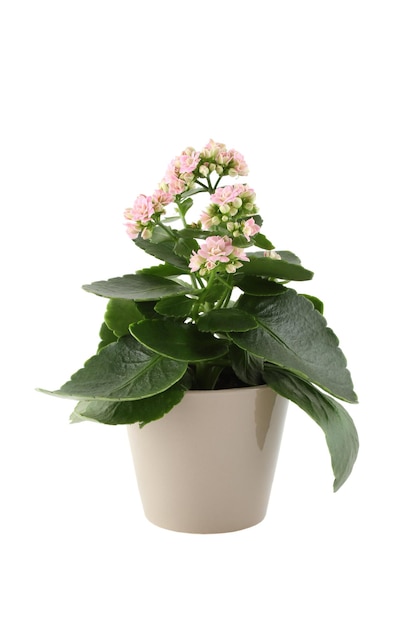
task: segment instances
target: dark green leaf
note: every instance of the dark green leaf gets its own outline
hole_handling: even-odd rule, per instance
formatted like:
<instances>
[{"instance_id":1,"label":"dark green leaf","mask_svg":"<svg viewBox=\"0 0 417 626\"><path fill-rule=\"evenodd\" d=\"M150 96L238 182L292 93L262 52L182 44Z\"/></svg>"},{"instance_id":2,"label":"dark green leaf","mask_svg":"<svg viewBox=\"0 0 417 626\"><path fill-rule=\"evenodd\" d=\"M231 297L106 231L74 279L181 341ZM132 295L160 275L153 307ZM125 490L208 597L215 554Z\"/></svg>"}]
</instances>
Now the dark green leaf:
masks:
<instances>
[{"instance_id":1,"label":"dark green leaf","mask_svg":"<svg viewBox=\"0 0 417 626\"><path fill-rule=\"evenodd\" d=\"M195 299L190 298L185 295L180 295L176 296L172 296L162 299L156 304L155 309L159 314L171 317L180 318L187 318L190 314L195 303Z\"/></svg>"},{"instance_id":2,"label":"dark green leaf","mask_svg":"<svg viewBox=\"0 0 417 626\"><path fill-rule=\"evenodd\" d=\"M188 238L197 239L204 239L211 236L219 234L215 231L206 230L192 227L188 227L178 231L178 236L184 239L190 239Z\"/></svg>"},{"instance_id":3,"label":"dark green leaf","mask_svg":"<svg viewBox=\"0 0 417 626\"><path fill-rule=\"evenodd\" d=\"M170 239L161 243L154 243L149 240L145 240L139 235L134 241L136 245L147 253L182 270L185 273L189 274L190 270L188 266L188 262L183 258L178 256L174 251L175 241L174 239Z\"/></svg>"},{"instance_id":4,"label":"dark green leaf","mask_svg":"<svg viewBox=\"0 0 417 626\"><path fill-rule=\"evenodd\" d=\"M182 377L186 370L186 363L164 357L151 351L136 341L133 337L129 336L108 345L86 362L84 367L73 375L70 380L58 390L53 392L41 391L59 396L93 400L129 400L140 399L154 395L170 387Z\"/></svg>"},{"instance_id":5,"label":"dark green leaf","mask_svg":"<svg viewBox=\"0 0 417 626\"><path fill-rule=\"evenodd\" d=\"M251 237L253 244L260 248L268 250L273 250L274 246L272 242L267 239L263 234L259 233L258 233Z\"/></svg>"},{"instance_id":6,"label":"dark green leaf","mask_svg":"<svg viewBox=\"0 0 417 626\"><path fill-rule=\"evenodd\" d=\"M298 281L310 280L313 276L313 272L310 271L297 264L278 259L262 256L256 256L256 254L250 253L246 256L250 257L250 262L245 262L238 271L247 275L253 275L278 278L285 280L300 280Z\"/></svg>"},{"instance_id":7,"label":"dark green leaf","mask_svg":"<svg viewBox=\"0 0 417 626\"><path fill-rule=\"evenodd\" d=\"M228 342L218 339L213 336L198 331L194 325L177 323L170 320L145 320L131 326L130 331L135 338L150 349L162 355L185 362L196 362L214 359L224 355L228 349Z\"/></svg>"},{"instance_id":8,"label":"dark green leaf","mask_svg":"<svg viewBox=\"0 0 417 626\"><path fill-rule=\"evenodd\" d=\"M242 348L290 371L303 378L315 383L333 395L349 402L357 401L349 371L346 368L346 359L338 345L338 339L331 329L327 327L325 319L305 297L299 295L293 290L287 289L283 294L273 297L259 297L243 295L235 305L253 315L258 323L258 328L242 333L231 333L231 339Z\"/></svg>"},{"instance_id":9,"label":"dark green leaf","mask_svg":"<svg viewBox=\"0 0 417 626\"><path fill-rule=\"evenodd\" d=\"M139 423L141 427L146 424L162 417L181 401L184 395L185 391L179 383L166 390L150 397L139 400L118 402L104 401L82 401L77 404L71 417L71 422L78 422L86 420L91 420L110 425Z\"/></svg>"},{"instance_id":10,"label":"dark green leaf","mask_svg":"<svg viewBox=\"0 0 417 626\"><path fill-rule=\"evenodd\" d=\"M129 334L129 325L142 319L143 318L136 305L132 300L128 300L111 298L108 303L104 317L107 326L118 338Z\"/></svg>"},{"instance_id":11,"label":"dark green leaf","mask_svg":"<svg viewBox=\"0 0 417 626\"><path fill-rule=\"evenodd\" d=\"M175 253L179 256L183 257L189 260L191 256L192 252L198 250L198 243L193 239L179 238L174 248Z\"/></svg>"},{"instance_id":12,"label":"dark green leaf","mask_svg":"<svg viewBox=\"0 0 417 626\"><path fill-rule=\"evenodd\" d=\"M109 344L117 341L117 338L115 334L109 329L107 325L103 322L102 327L101 325L99 336L101 340L98 347L98 351L100 351Z\"/></svg>"},{"instance_id":13,"label":"dark green leaf","mask_svg":"<svg viewBox=\"0 0 417 626\"><path fill-rule=\"evenodd\" d=\"M98 281L82 287L87 291L103 297L142 301L148 301L157 300L166 296L187 292L187 288L167 278L142 274L133 274L120 277L116 277L105 281Z\"/></svg>"},{"instance_id":14,"label":"dark green leaf","mask_svg":"<svg viewBox=\"0 0 417 626\"><path fill-rule=\"evenodd\" d=\"M263 359L260 358L242 349L235 345L231 345L229 349L229 355L233 369L238 378L250 386L259 385L263 383Z\"/></svg>"},{"instance_id":15,"label":"dark green leaf","mask_svg":"<svg viewBox=\"0 0 417 626\"><path fill-rule=\"evenodd\" d=\"M287 288L282 283L278 283L273 279L264 278L257 276L236 275L235 282L237 287L248 295L265 296L277 295L284 292Z\"/></svg>"},{"instance_id":16,"label":"dark green leaf","mask_svg":"<svg viewBox=\"0 0 417 626\"><path fill-rule=\"evenodd\" d=\"M138 271L137 274L144 274L149 275L166 277L173 276L177 276L183 274L183 270L177 267L172 266L168 263L150 267Z\"/></svg>"},{"instance_id":17,"label":"dark green leaf","mask_svg":"<svg viewBox=\"0 0 417 626\"><path fill-rule=\"evenodd\" d=\"M323 315L324 309L324 307L323 302L314 296L309 295L305 294L300 294L302 295L310 301L311 301L314 307L319 313Z\"/></svg>"},{"instance_id":18,"label":"dark green leaf","mask_svg":"<svg viewBox=\"0 0 417 626\"><path fill-rule=\"evenodd\" d=\"M338 490L349 477L357 457L359 445L358 435L353 421L342 405L332 398L323 394L310 384L290 374L270 365L265 365L264 381L278 393L296 404L309 415L324 431L331 458L334 476L334 491Z\"/></svg>"},{"instance_id":19,"label":"dark green leaf","mask_svg":"<svg viewBox=\"0 0 417 626\"><path fill-rule=\"evenodd\" d=\"M214 309L199 318L197 324L199 330L205 332L226 332L237 331L235 332L246 331L257 327L257 323L253 316L242 310L234 308L221 308L219 309Z\"/></svg>"}]
</instances>

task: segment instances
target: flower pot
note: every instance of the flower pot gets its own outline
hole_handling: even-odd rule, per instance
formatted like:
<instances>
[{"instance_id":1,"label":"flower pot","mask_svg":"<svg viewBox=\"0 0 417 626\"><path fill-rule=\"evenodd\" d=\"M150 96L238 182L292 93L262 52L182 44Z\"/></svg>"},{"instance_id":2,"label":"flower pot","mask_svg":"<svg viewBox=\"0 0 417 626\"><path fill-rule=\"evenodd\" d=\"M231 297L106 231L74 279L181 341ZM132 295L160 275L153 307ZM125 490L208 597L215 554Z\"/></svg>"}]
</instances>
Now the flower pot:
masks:
<instances>
[{"instance_id":1,"label":"flower pot","mask_svg":"<svg viewBox=\"0 0 417 626\"><path fill-rule=\"evenodd\" d=\"M233 389L187 392L181 402L162 418L141 428L136 424L127 426L140 495L145 514L150 522L166 529L191 533L220 533L240 530L257 524L263 520L267 510L285 418L288 402L266 386Z\"/></svg>"}]
</instances>

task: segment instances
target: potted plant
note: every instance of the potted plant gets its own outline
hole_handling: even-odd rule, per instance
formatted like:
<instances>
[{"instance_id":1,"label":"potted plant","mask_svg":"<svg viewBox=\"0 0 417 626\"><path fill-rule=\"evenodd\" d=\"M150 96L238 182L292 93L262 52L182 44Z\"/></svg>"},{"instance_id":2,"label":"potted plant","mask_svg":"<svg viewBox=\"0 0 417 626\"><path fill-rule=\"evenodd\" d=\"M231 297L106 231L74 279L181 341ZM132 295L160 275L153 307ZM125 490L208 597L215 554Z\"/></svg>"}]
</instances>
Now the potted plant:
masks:
<instances>
[{"instance_id":1,"label":"potted plant","mask_svg":"<svg viewBox=\"0 0 417 626\"><path fill-rule=\"evenodd\" d=\"M127 232L137 247L155 259L150 266L134 273L84 285L85 290L108 299L97 352L59 390L45 393L78 400L70 421L90 420L113 425L127 425L145 512L149 519L160 526L193 532L218 532L247 527L259 522L265 514L288 400L298 405L324 430L331 458L335 491L347 480L357 456L358 438L354 424L341 402L358 402L338 339L323 317L323 305L317 297L298 292L288 283L308 281L314 276L292 252L278 250L261 231L262 225L254 190L240 178L248 175L247 163L240 153L212 140L201 150L186 149L170 163L164 178L152 196L140 195L125 213ZM203 211L195 217L196 201L204 197ZM173 481L181 483L182 494L177 493ZM250 493L262 501L255 505L250 499ZM186 501L191 492L198 503ZM258 473L267 485L256 482ZM247 471L245 456L252 457Z\"/></svg>"}]
</instances>

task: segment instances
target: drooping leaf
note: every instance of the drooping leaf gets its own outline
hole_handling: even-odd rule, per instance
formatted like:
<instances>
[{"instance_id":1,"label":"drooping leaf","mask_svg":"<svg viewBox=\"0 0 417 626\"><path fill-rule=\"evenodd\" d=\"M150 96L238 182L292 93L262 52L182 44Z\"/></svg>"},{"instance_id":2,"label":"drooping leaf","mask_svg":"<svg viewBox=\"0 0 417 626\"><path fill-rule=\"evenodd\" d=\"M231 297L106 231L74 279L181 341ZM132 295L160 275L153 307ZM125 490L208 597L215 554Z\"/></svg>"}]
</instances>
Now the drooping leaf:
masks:
<instances>
[{"instance_id":1,"label":"drooping leaf","mask_svg":"<svg viewBox=\"0 0 417 626\"><path fill-rule=\"evenodd\" d=\"M145 320L130 326L130 331L137 340L155 352L165 356L185 362L197 362L215 359L225 354L228 349L228 341L217 339L212 335L198 331L194 325L178 323L171 320Z\"/></svg>"},{"instance_id":2,"label":"drooping leaf","mask_svg":"<svg viewBox=\"0 0 417 626\"><path fill-rule=\"evenodd\" d=\"M155 311L162 315L177 318L187 318L190 314L195 303L195 299L189 297L185 295L179 295L177 296L170 296L159 300L155 306Z\"/></svg>"},{"instance_id":3,"label":"drooping leaf","mask_svg":"<svg viewBox=\"0 0 417 626\"><path fill-rule=\"evenodd\" d=\"M340 348L338 339L332 330L327 327L326 320L313 306L311 302L291 289L287 289L284 293L272 297L241 296L235 305L251 314L257 320L258 328L242 333L231 333L230 337L240 347L305 379L311 381L338 398L351 402L357 401L349 371L346 368L346 359Z\"/></svg>"},{"instance_id":4,"label":"drooping leaf","mask_svg":"<svg viewBox=\"0 0 417 626\"><path fill-rule=\"evenodd\" d=\"M214 309L203 315L197 320L197 326L200 331L207 332L217 332L246 331L257 327L257 323L254 317L245 311L240 309L232 308L221 308L219 309Z\"/></svg>"},{"instance_id":5,"label":"drooping leaf","mask_svg":"<svg viewBox=\"0 0 417 626\"><path fill-rule=\"evenodd\" d=\"M178 383L177 384L162 392L141 400L125 401L120 402L116 401L80 401L76 406L70 419L73 423L87 420L91 420L110 425L127 424L139 423L141 427L146 424L162 417L181 401L186 390Z\"/></svg>"},{"instance_id":6,"label":"drooping leaf","mask_svg":"<svg viewBox=\"0 0 417 626\"><path fill-rule=\"evenodd\" d=\"M131 335L108 345L85 363L84 367L75 373L59 390L51 392L40 390L52 395L92 400L132 400L145 398L168 389L182 377L186 370L186 364L180 361L164 357L148 349L135 340Z\"/></svg>"},{"instance_id":7,"label":"drooping leaf","mask_svg":"<svg viewBox=\"0 0 417 626\"><path fill-rule=\"evenodd\" d=\"M167 278L156 276L141 274L133 274L113 278L103 281L98 281L82 287L87 291L103 297L123 299L139 301L148 301L157 300L165 296L188 292L187 288Z\"/></svg>"},{"instance_id":8,"label":"drooping leaf","mask_svg":"<svg viewBox=\"0 0 417 626\"><path fill-rule=\"evenodd\" d=\"M129 325L140 320L144 317L139 311L134 302L130 300L111 298L108 303L104 317L107 327L113 332L116 337L121 337L129 334Z\"/></svg>"},{"instance_id":9,"label":"drooping leaf","mask_svg":"<svg viewBox=\"0 0 417 626\"><path fill-rule=\"evenodd\" d=\"M291 263L282 259L275 259L270 257L258 256L249 252L248 256L251 261L243 263L238 272L247 275L254 275L259 276L279 278L283 280L296 280L300 281L309 280L313 277L313 273L300 265L295 263Z\"/></svg>"},{"instance_id":10,"label":"drooping leaf","mask_svg":"<svg viewBox=\"0 0 417 626\"><path fill-rule=\"evenodd\" d=\"M338 490L349 477L357 457L359 445L358 435L353 421L342 405L332 398L324 394L310 384L289 373L267 363L265 367L264 378L265 382L279 394L295 403L311 417L324 431L331 458L332 466L335 479L333 484L334 492Z\"/></svg>"}]
</instances>

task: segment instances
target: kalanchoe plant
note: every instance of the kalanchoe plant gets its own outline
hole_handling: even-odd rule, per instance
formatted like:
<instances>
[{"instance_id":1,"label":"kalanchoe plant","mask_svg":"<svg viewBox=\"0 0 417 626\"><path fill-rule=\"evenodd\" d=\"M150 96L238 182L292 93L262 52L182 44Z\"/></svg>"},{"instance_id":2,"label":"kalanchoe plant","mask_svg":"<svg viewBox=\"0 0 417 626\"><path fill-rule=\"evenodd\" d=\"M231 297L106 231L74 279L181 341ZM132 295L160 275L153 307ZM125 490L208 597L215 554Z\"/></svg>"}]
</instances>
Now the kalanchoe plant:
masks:
<instances>
[{"instance_id":1,"label":"kalanchoe plant","mask_svg":"<svg viewBox=\"0 0 417 626\"><path fill-rule=\"evenodd\" d=\"M287 283L310 280L313 275L292 252L275 250L274 245L261 233L262 219L259 214L254 190L246 184L222 184L225 178L247 176L248 169L242 154L212 140L200 151L188 148L172 161L159 187L151 196L139 195L132 207L125 211L127 232L138 248L162 262L130 274L84 285L85 290L108 299L97 353L58 390L50 393L79 400L71 417L72 422L92 420L106 424L137 424L141 427L162 417L180 401L187 390L232 388L265 384L303 409L324 431L331 457L336 491L349 476L357 455L358 439L353 421L337 399L352 403L357 401L350 375L336 335L327 327L322 304L316 297L298 293ZM208 202L197 223L188 220L195 194L208 194Z\"/></svg>"}]
</instances>

